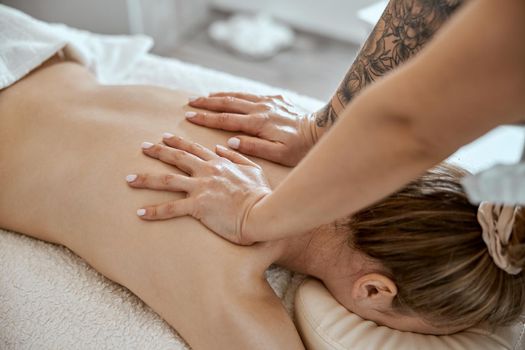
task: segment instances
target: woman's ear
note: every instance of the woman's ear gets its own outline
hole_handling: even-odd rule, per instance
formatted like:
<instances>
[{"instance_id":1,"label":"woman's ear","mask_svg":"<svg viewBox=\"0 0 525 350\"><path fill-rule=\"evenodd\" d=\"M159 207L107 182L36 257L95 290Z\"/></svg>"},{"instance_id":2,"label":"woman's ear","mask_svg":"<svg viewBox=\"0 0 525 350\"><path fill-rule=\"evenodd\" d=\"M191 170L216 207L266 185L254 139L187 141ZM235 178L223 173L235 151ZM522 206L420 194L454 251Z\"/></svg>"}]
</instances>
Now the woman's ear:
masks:
<instances>
[{"instance_id":1,"label":"woman's ear","mask_svg":"<svg viewBox=\"0 0 525 350\"><path fill-rule=\"evenodd\" d=\"M353 285L352 290L352 297L354 301L362 307L372 308L378 311L383 312L391 310L392 303L394 298L397 294L397 288L394 282L389 278L383 275L376 273L362 275Z\"/></svg>"}]
</instances>

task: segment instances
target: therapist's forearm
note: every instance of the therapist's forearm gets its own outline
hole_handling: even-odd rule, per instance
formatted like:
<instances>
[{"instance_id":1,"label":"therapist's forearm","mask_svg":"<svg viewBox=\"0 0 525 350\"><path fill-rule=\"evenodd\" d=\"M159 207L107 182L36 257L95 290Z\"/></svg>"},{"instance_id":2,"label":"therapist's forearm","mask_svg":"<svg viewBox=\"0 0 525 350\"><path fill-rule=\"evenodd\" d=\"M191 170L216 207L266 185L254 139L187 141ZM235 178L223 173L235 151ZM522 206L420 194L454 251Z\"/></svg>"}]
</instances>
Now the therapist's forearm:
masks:
<instances>
[{"instance_id":1,"label":"therapist's forearm","mask_svg":"<svg viewBox=\"0 0 525 350\"><path fill-rule=\"evenodd\" d=\"M515 122L525 115L523 92L525 88L525 47L513 39L525 36L525 2L516 0L497 3L489 0L479 0L468 5L435 40L412 61L365 91L346 109L338 122L274 192L255 205L246 224L256 232L258 226L265 229L253 235L259 240L271 240L305 232L320 225L351 214L395 191L433 165L444 159L462 145L475 139L499 124Z\"/></svg>"},{"instance_id":2,"label":"therapist's forearm","mask_svg":"<svg viewBox=\"0 0 525 350\"><path fill-rule=\"evenodd\" d=\"M317 139L324 134L342 113L344 108L363 90L378 79L397 67L401 65L420 51L458 8L465 0L453 0L449 1L435 0L391 0L352 64L331 100L321 109L314 114Z\"/></svg>"},{"instance_id":3,"label":"therapist's forearm","mask_svg":"<svg viewBox=\"0 0 525 350\"><path fill-rule=\"evenodd\" d=\"M388 114L383 103L366 103L377 100L376 94L371 92L360 97L363 103L357 102L343 113L338 123L293 171L275 191L256 205L252 210L251 216L257 222L256 227L262 227L261 223L272 223L264 226L264 231L257 234L259 240L272 240L303 233L309 230L355 212L392 191L424 169L439 161L437 154L429 154L402 118L389 120L383 117Z\"/></svg>"}]
</instances>

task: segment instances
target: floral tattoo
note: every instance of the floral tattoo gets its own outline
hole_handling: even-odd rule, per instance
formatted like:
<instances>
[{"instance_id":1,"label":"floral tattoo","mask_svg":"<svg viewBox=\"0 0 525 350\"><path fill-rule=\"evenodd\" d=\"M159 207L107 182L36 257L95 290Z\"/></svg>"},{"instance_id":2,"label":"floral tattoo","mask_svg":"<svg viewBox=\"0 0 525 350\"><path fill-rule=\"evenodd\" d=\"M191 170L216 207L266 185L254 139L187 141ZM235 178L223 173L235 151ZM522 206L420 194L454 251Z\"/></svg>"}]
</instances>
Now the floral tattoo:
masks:
<instances>
[{"instance_id":1,"label":"floral tattoo","mask_svg":"<svg viewBox=\"0 0 525 350\"><path fill-rule=\"evenodd\" d=\"M362 89L418 53L421 49L450 17L463 2L462 0L391 0L389 4L340 85L334 97L344 108ZM324 127L332 125L337 120L337 114L333 107L331 102L315 114L317 127Z\"/></svg>"}]
</instances>

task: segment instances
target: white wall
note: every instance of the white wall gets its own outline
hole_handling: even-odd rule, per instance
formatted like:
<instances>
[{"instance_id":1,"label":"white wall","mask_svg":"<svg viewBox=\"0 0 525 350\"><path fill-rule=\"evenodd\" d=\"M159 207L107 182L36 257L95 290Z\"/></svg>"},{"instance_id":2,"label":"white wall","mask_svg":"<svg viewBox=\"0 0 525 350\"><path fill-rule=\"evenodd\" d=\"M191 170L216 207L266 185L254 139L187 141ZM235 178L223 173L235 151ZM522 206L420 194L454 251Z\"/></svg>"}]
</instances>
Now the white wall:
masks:
<instances>
[{"instance_id":1,"label":"white wall","mask_svg":"<svg viewBox=\"0 0 525 350\"><path fill-rule=\"evenodd\" d=\"M101 33L111 34L128 33L129 29L128 24L128 15L126 9L126 0L90 0L88 1L78 0L3 0L1 2L5 4L19 9L39 19L49 22L57 22L64 23L71 26Z\"/></svg>"},{"instance_id":2,"label":"white wall","mask_svg":"<svg viewBox=\"0 0 525 350\"><path fill-rule=\"evenodd\" d=\"M257 1L235 0L211 0L214 6L221 9L232 10L238 10L248 12L262 12L271 14L277 18L290 24L297 28L321 34L338 39L355 43L361 43L366 37L370 30L370 25L361 20L357 16L357 11L376 2L379 0L275 0Z\"/></svg>"},{"instance_id":3,"label":"white wall","mask_svg":"<svg viewBox=\"0 0 525 350\"><path fill-rule=\"evenodd\" d=\"M119 34L142 33L152 36L155 40L154 51L161 53L170 51L178 44L183 36L201 23L206 18L209 0L73 0L0 0L5 4L19 9L36 18L49 22L55 22L64 23L70 26L87 30L97 33L110 34Z\"/></svg>"}]
</instances>

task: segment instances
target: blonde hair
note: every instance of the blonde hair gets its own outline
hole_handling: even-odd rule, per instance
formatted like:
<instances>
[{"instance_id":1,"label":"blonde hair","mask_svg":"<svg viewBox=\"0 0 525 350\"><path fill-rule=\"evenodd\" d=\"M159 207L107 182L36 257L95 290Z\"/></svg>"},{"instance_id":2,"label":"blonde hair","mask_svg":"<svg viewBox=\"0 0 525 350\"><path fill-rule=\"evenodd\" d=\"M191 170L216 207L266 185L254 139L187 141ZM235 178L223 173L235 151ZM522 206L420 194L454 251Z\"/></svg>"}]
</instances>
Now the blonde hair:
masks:
<instances>
[{"instance_id":1,"label":"blonde hair","mask_svg":"<svg viewBox=\"0 0 525 350\"><path fill-rule=\"evenodd\" d=\"M402 190L340 222L350 231L349 245L381 263L399 289L392 306L399 312L418 315L433 325L468 327L485 322L493 326L506 325L518 319L525 306L525 275L523 271L516 275L511 275L496 266L481 236L481 227L477 220L477 206L470 204L459 181L467 172L455 166L442 164L427 172L417 180L409 184ZM525 267L525 213L521 209L516 216L511 239L506 249L512 263L521 267Z\"/></svg>"}]
</instances>

